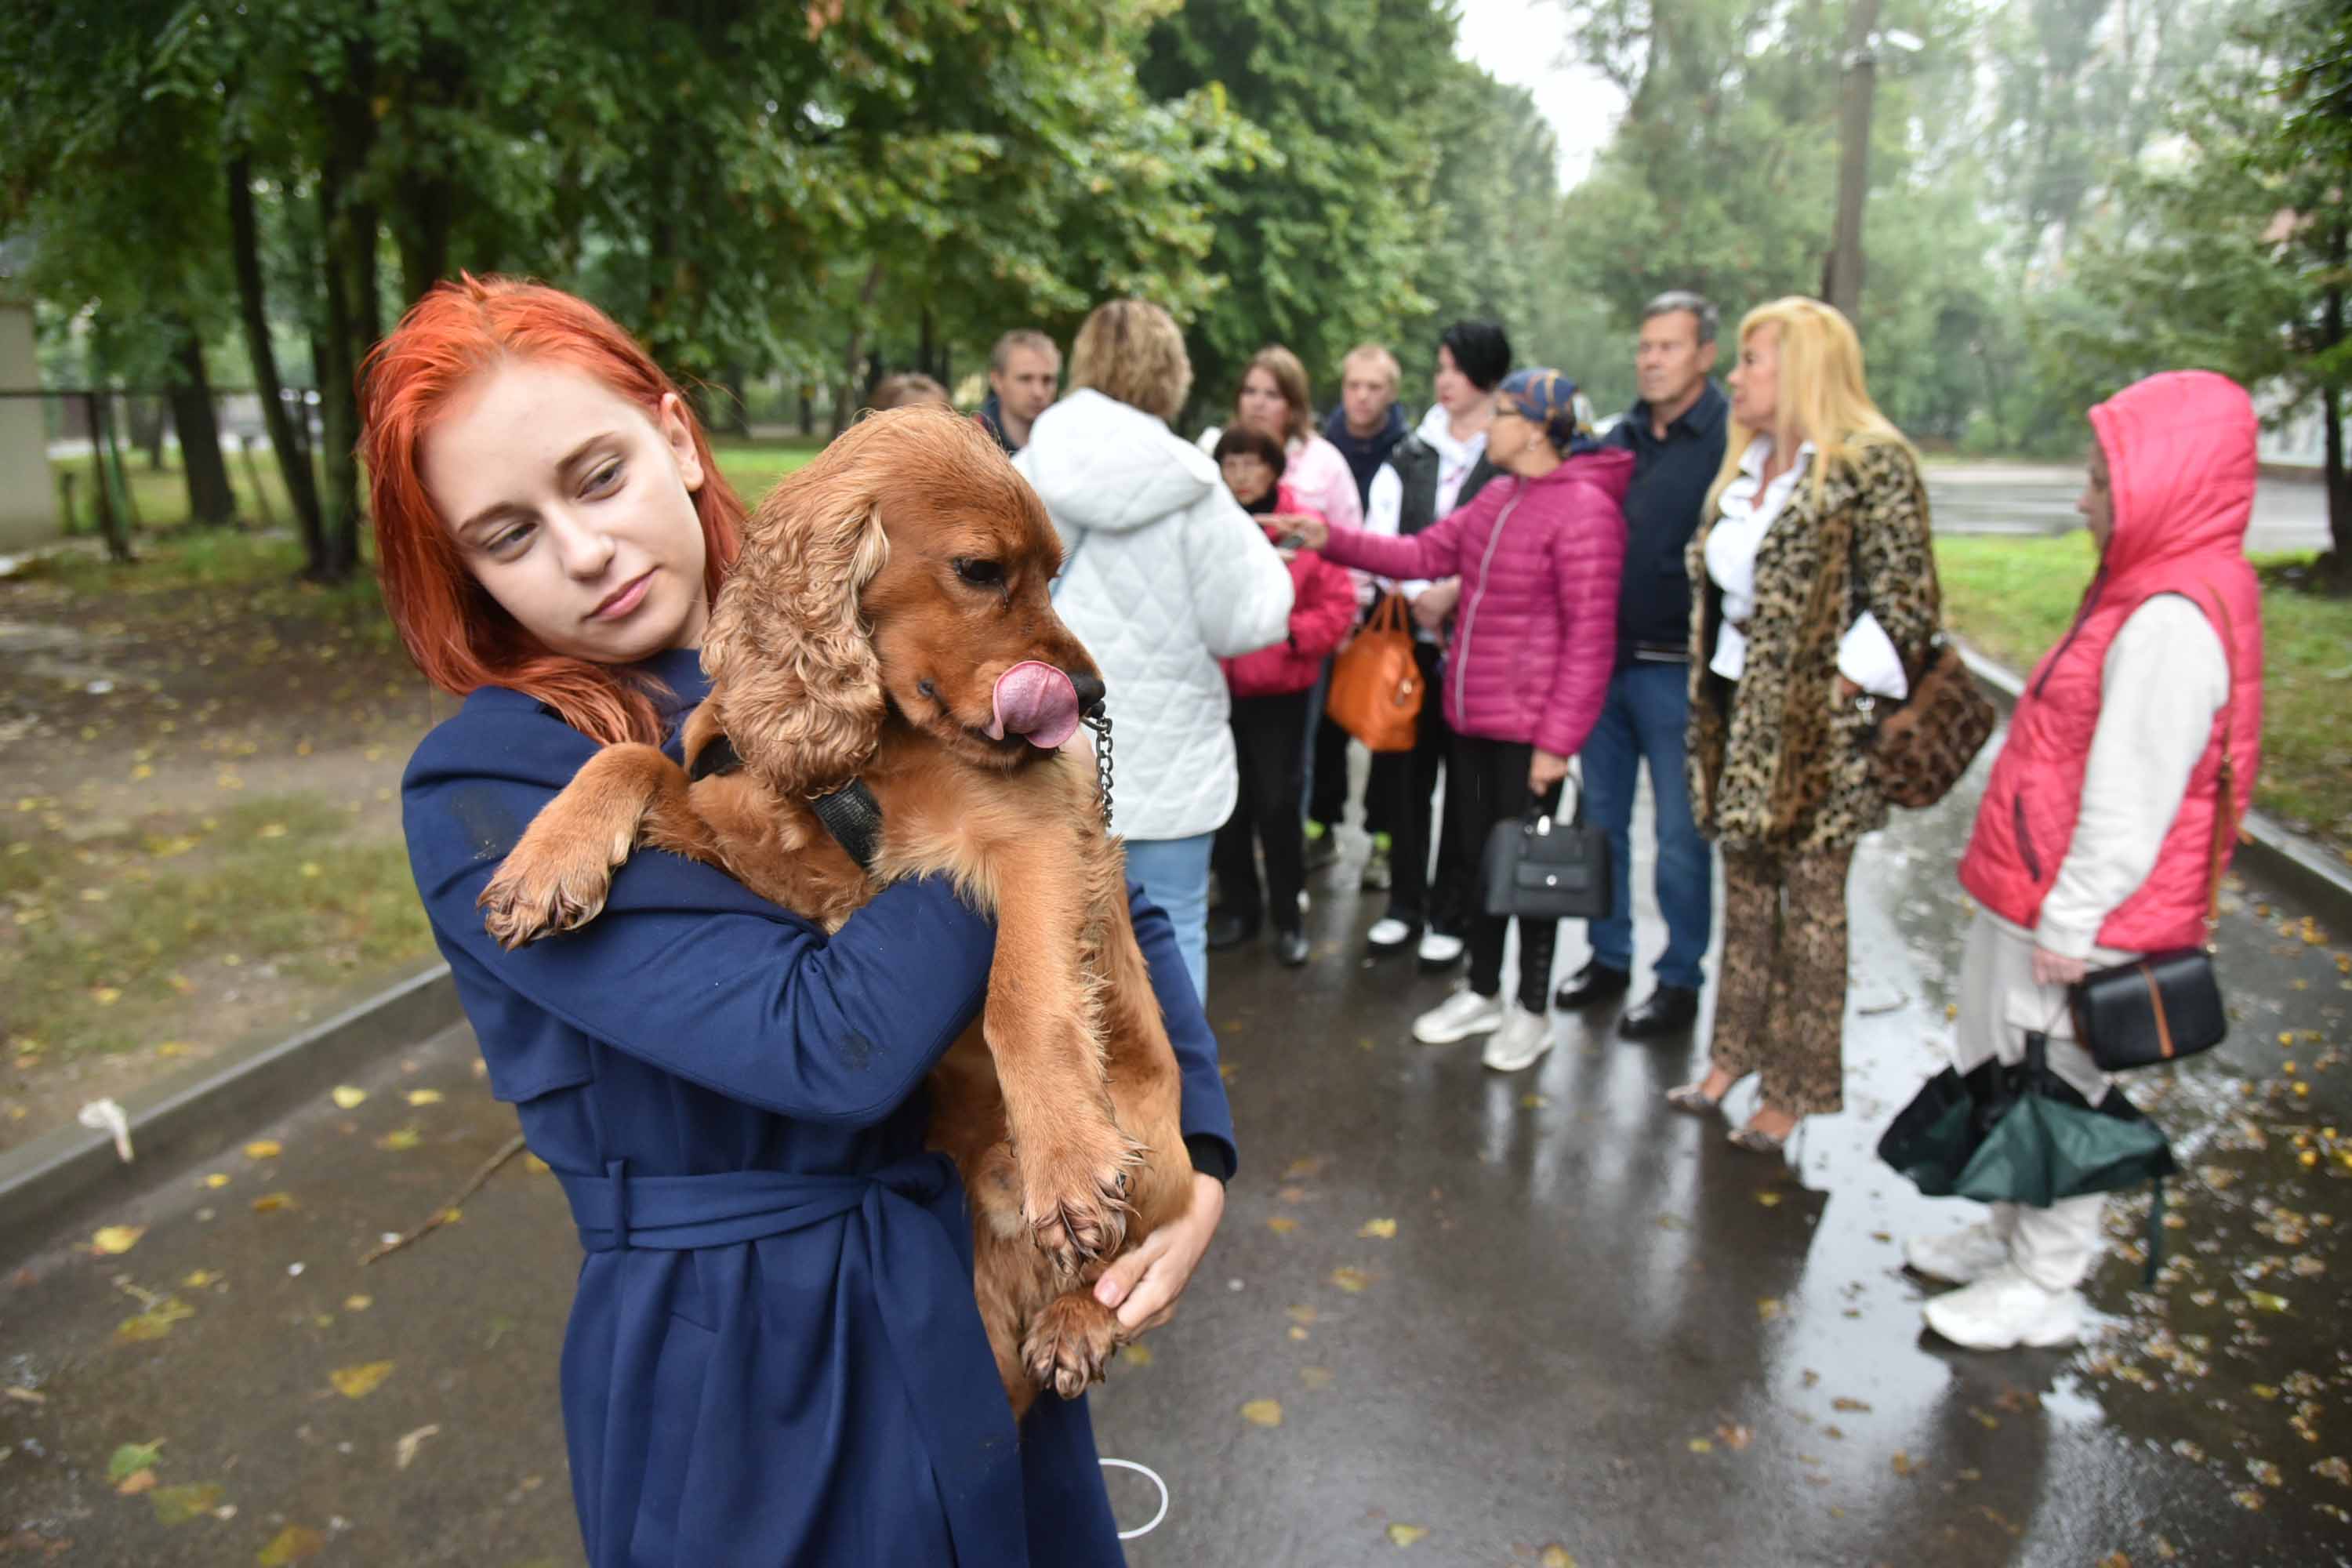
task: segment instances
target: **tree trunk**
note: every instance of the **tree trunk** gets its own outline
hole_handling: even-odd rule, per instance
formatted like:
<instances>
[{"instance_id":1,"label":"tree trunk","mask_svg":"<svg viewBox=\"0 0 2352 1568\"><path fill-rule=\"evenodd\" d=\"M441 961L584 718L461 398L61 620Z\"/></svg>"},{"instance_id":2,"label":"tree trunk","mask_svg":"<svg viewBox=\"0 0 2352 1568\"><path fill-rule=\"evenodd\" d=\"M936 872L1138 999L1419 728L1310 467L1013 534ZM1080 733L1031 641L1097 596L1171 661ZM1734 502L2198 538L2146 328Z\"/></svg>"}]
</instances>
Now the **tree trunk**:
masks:
<instances>
[{"instance_id":1,"label":"tree trunk","mask_svg":"<svg viewBox=\"0 0 2352 1568\"><path fill-rule=\"evenodd\" d=\"M139 395L127 395L126 399L126 416L132 443L147 453L150 472L163 472L165 467L164 449L170 426L168 404Z\"/></svg>"},{"instance_id":2,"label":"tree trunk","mask_svg":"<svg viewBox=\"0 0 2352 1568\"><path fill-rule=\"evenodd\" d=\"M284 395L269 334L262 281L249 158L240 155L229 161L226 178L234 262L244 334L272 448L309 560L317 563L324 551L320 504L304 440L298 438Z\"/></svg>"},{"instance_id":3,"label":"tree trunk","mask_svg":"<svg viewBox=\"0 0 2352 1568\"><path fill-rule=\"evenodd\" d=\"M319 375L323 452L322 527L320 551L308 574L322 583L344 581L353 565L360 511L355 452L358 431L352 353L353 326L350 283L336 247L329 244L320 269L324 294L324 320L313 341Z\"/></svg>"},{"instance_id":4,"label":"tree trunk","mask_svg":"<svg viewBox=\"0 0 2352 1568\"><path fill-rule=\"evenodd\" d=\"M452 182L436 175L405 180L395 213L398 226L394 238L400 254L404 311L449 273L449 246L455 217L456 191Z\"/></svg>"},{"instance_id":5,"label":"tree trunk","mask_svg":"<svg viewBox=\"0 0 2352 1568\"><path fill-rule=\"evenodd\" d=\"M373 204L353 199L377 132L369 98L374 76L373 58L363 51L352 61L352 88L334 93L327 108L328 144L320 167L320 273L324 320L318 340L324 479L321 545L311 573L321 581L339 582L349 576L358 559L358 538L362 518L356 448L359 438L359 367L383 331L377 268L378 214Z\"/></svg>"},{"instance_id":6,"label":"tree trunk","mask_svg":"<svg viewBox=\"0 0 2352 1568\"><path fill-rule=\"evenodd\" d=\"M800 387L798 402L799 407L799 432L804 437L812 436L814 427L814 402L809 385L806 382L803 382Z\"/></svg>"},{"instance_id":7,"label":"tree trunk","mask_svg":"<svg viewBox=\"0 0 2352 1568\"><path fill-rule=\"evenodd\" d=\"M181 341L174 356L178 373L171 390L172 418L179 435L192 521L202 526L218 526L235 521L236 507L221 449L211 390L200 340L190 323L180 321Z\"/></svg>"},{"instance_id":8,"label":"tree trunk","mask_svg":"<svg viewBox=\"0 0 2352 1568\"><path fill-rule=\"evenodd\" d=\"M1863 221L1866 192L1869 131L1875 74L1870 41L1881 7L1881 0L1849 0L1842 81L1839 181L1833 240L1824 283L1824 299L1858 327L1858 312L1864 271Z\"/></svg>"},{"instance_id":9,"label":"tree trunk","mask_svg":"<svg viewBox=\"0 0 2352 1568\"><path fill-rule=\"evenodd\" d=\"M122 485L110 408L111 395L100 391L89 399L93 460L93 474L98 521L104 538L109 558L117 563L131 564L135 559L131 544L127 487Z\"/></svg>"},{"instance_id":10,"label":"tree trunk","mask_svg":"<svg viewBox=\"0 0 2352 1568\"><path fill-rule=\"evenodd\" d=\"M2325 446L2325 479L2332 550L2332 576L2338 588L2352 592L2352 479L2347 473L2343 423L2344 388L2327 384L2321 389ZM2344 342L2346 328L2345 270L2351 231L2339 220L2331 237L2330 254L2334 281L2326 290L2323 302L2323 352L2336 349Z\"/></svg>"},{"instance_id":11,"label":"tree trunk","mask_svg":"<svg viewBox=\"0 0 2352 1568\"><path fill-rule=\"evenodd\" d=\"M878 260L871 264L860 293L857 313L845 349L842 380L836 387L832 433L836 437L846 428L856 409L855 402L862 381L861 367L864 353L866 314L884 276L884 265Z\"/></svg>"}]
</instances>

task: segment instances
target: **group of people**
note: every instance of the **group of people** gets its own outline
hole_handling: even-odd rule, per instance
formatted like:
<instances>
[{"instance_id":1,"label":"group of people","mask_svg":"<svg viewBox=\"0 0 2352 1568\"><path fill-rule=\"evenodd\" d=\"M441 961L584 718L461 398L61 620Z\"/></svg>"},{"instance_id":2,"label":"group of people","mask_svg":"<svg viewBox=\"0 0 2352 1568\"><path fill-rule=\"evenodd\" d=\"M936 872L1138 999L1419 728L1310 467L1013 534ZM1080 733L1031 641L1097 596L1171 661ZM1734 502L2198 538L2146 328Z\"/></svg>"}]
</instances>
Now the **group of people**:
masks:
<instances>
[{"instance_id":1,"label":"group of people","mask_svg":"<svg viewBox=\"0 0 2352 1568\"><path fill-rule=\"evenodd\" d=\"M1719 390L1715 308L1677 292L1644 310L1636 353L1642 397L1604 437L1561 371L1521 366L1492 322L1444 331L1427 416L1406 432L1394 356L1370 344L1348 357L1339 407L1318 429L1299 361L1271 348L1246 367L1230 419L1196 444L1173 432L1193 379L1181 329L1159 307L1128 299L1094 310L1069 348L1022 332L997 344L980 421L1040 496L1065 543L1055 604L1106 678L1136 930L1180 1059L1192 1209L1108 1267L1094 1289L1130 1332L1164 1318L1213 1239L1238 1156L1205 1013L1213 869L1221 945L1271 929L1281 961L1300 963L1307 846L1332 839L1347 777L1318 730L1325 667L1376 595L1403 596L1426 686L1412 748L1380 757L1366 803L1390 886L1370 947L1468 975L1412 1027L1431 1044L1486 1036L1486 1061L1516 1071L1550 1048L1550 1011L1612 1007L1633 987L1630 822L1643 764L1656 805L1655 893L1668 929L1652 992L1616 1021L1635 1040L1693 1026L1711 933L1712 849L1722 850L1727 908L1707 1073L1668 1099L1707 1114L1750 1072L1763 1094L1735 1142L1777 1151L1803 1118L1840 1107L1847 870L1856 840L1885 820L1869 757L1875 712L1905 699L1940 625L1927 509L1914 452L1869 400L1853 329L1828 305L1790 298L1749 312ZM573 1495L592 1563L1117 1563L1121 1557L1083 1400L1043 1399L1017 1428L988 1367L934 1365L971 1341L971 1237L954 1165L924 1151L924 1076L985 998L994 930L944 884L895 884L828 934L708 867L666 854L629 858L584 931L509 952L486 935L477 899L523 828L600 745L636 741L677 755L683 720L708 691L698 652L746 521L688 402L636 342L586 300L520 281L467 278L428 292L369 361L362 438L386 606L420 668L465 705L421 744L404 781L404 822L417 885L500 1097L565 1184L631 1194L579 1222L586 1250L561 1371ZM2078 622L2021 700L1960 873L1980 907L1960 976L1959 1061L2020 1058L2027 1029L2048 1033L2053 1068L2092 1096L2105 1083L2067 1026L2064 986L2092 966L2196 937L2215 827L2250 790L2261 725L2259 597L2241 549L2254 477L2252 406L2231 383L2192 372L2134 386L2092 414L2095 450L2082 509L2105 561ZM1912 1266L1963 1287L1927 1304L1930 1323L1961 1344L2059 1343L2074 1332L2098 1215L2080 1200L1912 1240ZM1523 923L1515 995L1503 994L1507 924L1484 914L1469 868L1488 826L1558 795L1579 762L1587 813L1613 841L1613 912L1590 928L1591 959L1554 993L1550 922Z\"/></svg>"},{"instance_id":2,"label":"group of people","mask_svg":"<svg viewBox=\"0 0 2352 1568\"><path fill-rule=\"evenodd\" d=\"M1120 733L1153 749L1129 855L1206 989L1204 950L1237 947L1270 926L1280 963L1304 963L1306 879L1347 803L1346 738L1323 710L1330 658L1383 594L1408 610L1425 699L1412 748L1373 756L1363 810L1372 846L1362 885L1389 892L1367 948L1467 974L1411 1026L1430 1046L1482 1037L1488 1068L1520 1071L1553 1048L1552 1013L1615 1013L1615 1033L1635 1042L1681 1036L1697 1025L1719 849L1725 909L1705 1073L1664 1096L1676 1110L1713 1116L1743 1079L1760 1090L1730 1142L1777 1156L1806 1119L1842 1110L1848 979L1847 880L1857 843L1889 816L1872 753L1879 721L1907 701L1943 637L1927 501L1916 452L1869 396L1858 335L1832 306L1791 297L1750 310L1720 386L1717 309L1679 290L1644 308L1634 351L1640 396L1601 437L1571 377L1551 368L1517 368L1501 326L1465 320L1440 335L1429 411L1408 434L1394 354L1365 343L1342 362L1340 405L1318 424L1297 356L1270 346L1245 365L1229 422L1203 432L1181 504L1127 482L1138 450L1171 470L1185 464L1164 380L1151 403L1088 377L1036 418L1019 457L1077 559L1059 605L1103 658ZM2053 1068L2095 1103L2108 1085L2074 1037L2065 988L2090 969L2195 941L2210 894L2214 814L2242 810L2260 749L2260 604L2242 550L2254 482L2254 417L2245 391L2216 374L2184 372L2133 386L2094 412L2091 479L2079 506L2104 563L2075 629L2034 675L1960 869L1981 910L1964 961L1957 1066L2022 1058L2027 1032L2046 1036ZM1927 1303L1927 1321L1954 1342L1988 1349L2072 1338L2098 1230L2095 1196L2030 1210L2009 1205L1955 1237L1916 1237L1907 1256L1921 1273L1966 1287ZM1507 921L1486 913L1476 870L1490 829L1528 811L1556 812L1573 766L1586 816L1611 842L1611 912L1588 923L1589 960L1554 986L1557 921L1518 920L1516 987L1504 990ZM1652 889L1666 931L1648 993L1634 1002L1632 820L1645 769L1653 805ZM1182 343L1172 321L1132 302L1104 309L1181 384ZM1206 544L1203 511L1254 515L1271 550ZM1107 510L1124 517L1117 542L1095 542ZM2240 796L2217 800L2226 751ZM1105 412L1122 399L1151 416L1140 423Z\"/></svg>"}]
</instances>

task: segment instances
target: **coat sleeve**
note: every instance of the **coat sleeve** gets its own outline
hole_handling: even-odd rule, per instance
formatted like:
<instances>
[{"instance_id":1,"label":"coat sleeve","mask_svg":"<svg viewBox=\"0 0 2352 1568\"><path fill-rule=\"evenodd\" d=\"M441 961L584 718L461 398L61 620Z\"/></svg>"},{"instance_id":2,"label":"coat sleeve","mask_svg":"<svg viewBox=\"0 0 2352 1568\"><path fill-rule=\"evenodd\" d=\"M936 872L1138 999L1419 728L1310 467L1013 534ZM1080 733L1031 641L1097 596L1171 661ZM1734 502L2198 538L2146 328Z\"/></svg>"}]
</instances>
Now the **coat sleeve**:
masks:
<instances>
[{"instance_id":1,"label":"coat sleeve","mask_svg":"<svg viewBox=\"0 0 2352 1568\"><path fill-rule=\"evenodd\" d=\"M616 870L606 906L586 927L508 952L488 935L476 900L527 825L596 751L595 743L535 706L473 707L426 737L404 781L404 818L415 879L438 941L454 963L481 972L579 1033L718 1093L792 1118L859 1126L878 1122L903 1102L982 1007L993 952L993 926L936 881L892 885L832 934L753 894L723 871L660 851L640 850Z\"/></svg>"},{"instance_id":2,"label":"coat sleeve","mask_svg":"<svg viewBox=\"0 0 2352 1568\"><path fill-rule=\"evenodd\" d=\"M1181 530L1187 580L1197 632L1212 657L1234 658L1282 641L1286 635L1295 595L1288 569L1259 525L1219 483L1187 513L1171 521Z\"/></svg>"},{"instance_id":3,"label":"coat sleeve","mask_svg":"<svg viewBox=\"0 0 2352 1568\"><path fill-rule=\"evenodd\" d=\"M1435 580L1459 575L1465 530L1469 522L1492 515L1500 507L1509 485L1497 481L1485 486L1472 501L1410 538L1383 536L1333 524L1329 539L1321 554L1339 564L1365 569L1390 577Z\"/></svg>"},{"instance_id":4,"label":"coat sleeve","mask_svg":"<svg viewBox=\"0 0 2352 1568\"><path fill-rule=\"evenodd\" d=\"M1621 506L1594 486L1580 484L1573 510L1549 541L1562 639L1551 687L1536 729L1537 748L1565 758L1579 752L1605 704L1616 651L1616 607L1626 545L1626 528Z\"/></svg>"},{"instance_id":5,"label":"coat sleeve","mask_svg":"<svg viewBox=\"0 0 2352 1568\"><path fill-rule=\"evenodd\" d=\"M1297 584L1297 603L1290 617L1289 638L1294 648L1304 656L1320 658L1336 652L1356 623L1358 606L1353 584L1345 571L1315 555Z\"/></svg>"},{"instance_id":6,"label":"coat sleeve","mask_svg":"<svg viewBox=\"0 0 2352 1568\"><path fill-rule=\"evenodd\" d=\"M1858 609L1869 613L1909 668L1916 665L1941 627L1940 595L1935 570L1927 506L1915 461L1903 447L1886 445L1867 449L1862 459L1864 485L1854 535L1854 567L1858 580Z\"/></svg>"},{"instance_id":7,"label":"coat sleeve","mask_svg":"<svg viewBox=\"0 0 2352 1568\"><path fill-rule=\"evenodd\" d=\"M1146 897L1139 885L1129 883L1130 914L1137 939L1145 957L1181 1072L1181 1130L1195 1169L1229 1182L1237 1168L1237 1153L1230 1106L1220 1070L1217 1043L1181 955L1171 919Z\"/></svg>"}]
</instances>

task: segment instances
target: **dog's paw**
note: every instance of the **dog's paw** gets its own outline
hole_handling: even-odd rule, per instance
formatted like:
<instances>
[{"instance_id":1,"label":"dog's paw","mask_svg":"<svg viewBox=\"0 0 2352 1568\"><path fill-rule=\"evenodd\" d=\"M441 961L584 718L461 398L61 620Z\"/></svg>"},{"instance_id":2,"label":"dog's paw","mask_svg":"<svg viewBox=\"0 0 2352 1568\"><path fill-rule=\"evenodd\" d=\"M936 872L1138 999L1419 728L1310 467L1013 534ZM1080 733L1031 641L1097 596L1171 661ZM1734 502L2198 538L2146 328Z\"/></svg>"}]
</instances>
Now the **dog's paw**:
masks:
<instances>
[{"instance_id":1,"label":"dog's paw","mask_svg":"<svg viewBox=\"0 0 2352 1568\"><path fill-rule=\"evenodd\" d=\"M1100 1380L1120 1338L1117 1313L1100 1304L1087 1289L1073 1289L1055 1298L1033 1320L1023 1342L1023 1361L1030 1379L1041 1389L1050 1388L1065 1399L1078 1398L1093 1382Z\"/></svg>"},{"instance_id":2,"label":"dog's paw","mask_svg":"<svg viewBox=\"0 0 2352 1568\"><path fill-rule=\"evenodd\" d=\"M591 921L603 909L609 894L613 869L627 853L628 844L609 854L606 847L576 838L565 844L550 836L528 834L499 868L478 900L488 931L506 948L512 949L548 934L573 930Z\"/></svg>"},{"instance_id":3,"label":"dog's paw","mask_svg":"<svg viewBox=\"0 0 2352 1568\"><path fill-rule=\"evenodd\" d=\"M1129 1195L1140 1166L1141 1150L1104 1113L1070 1127L1061 1137L1022 1143L1016 1147L1024 1217L1037 1241L1065 1279L1074 1276L1086 1262L1117 1254L1124 1242L1131 1205Z\"/></svg>"}]
</instances>

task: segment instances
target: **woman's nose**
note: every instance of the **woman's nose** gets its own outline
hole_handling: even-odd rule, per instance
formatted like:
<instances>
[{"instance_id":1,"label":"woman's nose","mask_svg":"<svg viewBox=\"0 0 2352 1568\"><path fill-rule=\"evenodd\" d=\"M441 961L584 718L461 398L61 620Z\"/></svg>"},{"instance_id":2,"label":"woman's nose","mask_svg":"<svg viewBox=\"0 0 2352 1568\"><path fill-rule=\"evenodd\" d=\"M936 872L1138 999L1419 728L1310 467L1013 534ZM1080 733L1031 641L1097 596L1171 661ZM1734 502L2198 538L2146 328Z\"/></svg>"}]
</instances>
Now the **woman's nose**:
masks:
<instances>
[{"instance_id":1,"label":"woman's nose","mask_svg":"<svg viewBox=\"0 0 2352 1568\"><path fill-rule=\"evenodd\" d=\"M587 527L571 519L555 519L549 523L556 537L565 570L572 575L585 579L593 579L604 571L614 553L615 544L611 536L598 530Z\"/></svg>"}]
</instances>

